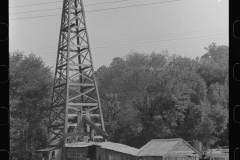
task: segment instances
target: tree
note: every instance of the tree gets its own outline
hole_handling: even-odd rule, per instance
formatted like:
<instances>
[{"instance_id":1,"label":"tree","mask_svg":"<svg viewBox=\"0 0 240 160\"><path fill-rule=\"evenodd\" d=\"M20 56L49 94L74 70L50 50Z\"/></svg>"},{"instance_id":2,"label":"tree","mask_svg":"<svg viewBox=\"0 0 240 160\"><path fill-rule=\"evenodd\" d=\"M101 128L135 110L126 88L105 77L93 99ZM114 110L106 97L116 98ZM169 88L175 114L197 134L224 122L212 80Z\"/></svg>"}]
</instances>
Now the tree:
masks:
<instances>
[{"instance_id":1,"label":"tree","mask_svg":"<svg viewBox=\"0 0 240 160\"><path fill-rule=\"evenodd\" d=\"M103 66L97 72L100 95L103 108L107 131L110 135L110 140L127 144L136 147L140 147L151 139L156 138L165 138L180 137L189 140L195 139L202 140L204 144L208 147L215 144L227 144L227 142L219 142L219 140L226 140L228 118L227 113L228 103L228 80L226 75L228 66L226 62L227 52L227 47L223 46L210 45L206 54L200 59L192 59L175 55L170 56L167 52L147 54L136 53L134 52L123 58L114 58L109 67ZM219 54L221 58L217 56Z\"/></svg>"},{"instance_id":2,"label":"tree","mask_svg":"<svg viewBox=\"0 0 240 160\"><path fill-rule=\"evenodd\" d=\"M136 147L140 147L151 139L154 138L159 138L176 137L178 127L182 124L186 115L187 110L193 105L194 100L198 103L204 96L204 84L199 76L194 69L197 65L196 61L191 60L187 58L183 58L179 56L173 56L171 57L164 53L159 54L153 53L151 55L135 53L131 53L124 59L118 58L114 59L110 67L103 67L98 70L99 83L101 96L105 103L103 106L110 114L106 115L107 117L111 117L111 113L118 113L118 118L129 119L123 116L128 114L131 120L129 121L121 121L121 123L116 119L112 119L108 122L115 122L114 124L124 128L128 123L131 128L131 135L138 139L138 144L135 139L131 144ZM117 132L111 131L115 134L113 139L119 142L121 138L117 139L115 137L124 137L117 135L121 132ZM132 140L125 139L120 142L128 143ZM130 112L126 112L126 110L132 110L135 114L130 115ZM114 104L119 104L113 108L110 104ZM114 125L108 128L114 129ZM124 112L127 114L121 114ZM129 122L135 122L130 124Z\"/></svg>"},{"instance_id":3,"label":"tree","mask_svg":"<svg viewBox=\"0 0 240 160\"><path fill-rule=\"evenodd\" d=\"M207 51L207 53L202 56L199 62L200 66L197 72L203 77L207 85L208 92L207 93L207 99L212 107L219 109L215 111L217 111L221 113L225 113L226 117L221 117L225 120L223 121L219 121L222 122L222 127L221 132L214 136L218 137L217 141L216 139L216 144L221 145L228 145L228 132L228 116L229 88L229 81L228 77L229 71L228 73L229 67L228 61L229 55L229 49L227 46L221 45L223 46L218 46L217 44L213 43L204 49L208 50Z\"/></svg>"},{"instance_id":4,"label":"tree","mask_svg":"<svg viewBox=\"0 0 240 160\"><path fill-rule=\"evenodd\" d=\"M49 105L51 93L52 75L51 69L44 64L40 57L36 57L33 53L28 56L24 56L23 52L18 51L10 54L10 74L9 72L10 80L10 145L10 151L11 155L10 158L13 159L21 158L31 159L33 154L35 150L46 146L47 138L47 124L49 112Z\"/></svg>"}]
</instances>

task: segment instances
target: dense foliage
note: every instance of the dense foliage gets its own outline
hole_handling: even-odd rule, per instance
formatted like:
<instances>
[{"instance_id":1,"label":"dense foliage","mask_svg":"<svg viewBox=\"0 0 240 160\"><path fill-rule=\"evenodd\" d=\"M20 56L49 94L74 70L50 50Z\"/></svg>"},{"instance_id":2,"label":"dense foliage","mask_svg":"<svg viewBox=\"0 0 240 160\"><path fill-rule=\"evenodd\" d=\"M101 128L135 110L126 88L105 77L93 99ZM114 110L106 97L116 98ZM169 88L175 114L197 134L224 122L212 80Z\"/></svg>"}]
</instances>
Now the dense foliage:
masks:
<instances>
[{"instance_id":1,"label":"dense foliage","mask_svg":"<svg viewBox=\"0 0 240 160\"><path fill-rule=\"evenodd\" d=\"M11 54L10 55L10 75L9 73L10 81L10 127L10 159L14 160L18 158L32 159L32 155L35 150L41 148L46 147L47 137L47 127L49 111L48 111L51 94L52 74L50 68L46 67L41 59L32 54L28 56L24 56L22 52L16 52Z\"/></svg>"},{"instance_id":2,"label":"dense foliage","mask_svg":"<svg viewBox=\"0 0 240 160\"><path fill-rule=\"evenodd\" d=\"M110 141L122 143L139 148L154 138L168 138L179 137L189 141L197 139L203 142L206 147L211 147L224 146L228 145L228 46L218 46L213 43L206 48L207 52L200 58L192 59L176 55L169 55L166 51L159 53L146 54L133 52L123 58L115 57L109 67L103 66L99 68L96 72L97 81L103 110L105 125ZM53 78L50 68L46 66L41 59L32 54L28 56L24 56L21 52L10 53L10 148L12 160L19 158L31 159L35 150L46 147L47 137L47 126L49 115L49 109L51 98L51 90Z\"/></svg>"},{"instance_id":3,"label":"dense foliage","mask_svg":"<svg viewBox=\"0 0 240 160\"><path fill-rule=\"evenodd\" d=\"M170 56L166 51L159 54L154 53L150 54L131 53L124 58L115 58L109 67L103 66L97 70L98 83L104 114L107 131L110 136L111 141L123 143L136 147L140 147L153 138L165 138L180 137L190 141L197 139L203 142L206 147L221 145L228 145L228 63L228 46L218 46L214 43L205 49L208 51L200 58L192 59L175 55Z\"/></svg>"}]
</instances>

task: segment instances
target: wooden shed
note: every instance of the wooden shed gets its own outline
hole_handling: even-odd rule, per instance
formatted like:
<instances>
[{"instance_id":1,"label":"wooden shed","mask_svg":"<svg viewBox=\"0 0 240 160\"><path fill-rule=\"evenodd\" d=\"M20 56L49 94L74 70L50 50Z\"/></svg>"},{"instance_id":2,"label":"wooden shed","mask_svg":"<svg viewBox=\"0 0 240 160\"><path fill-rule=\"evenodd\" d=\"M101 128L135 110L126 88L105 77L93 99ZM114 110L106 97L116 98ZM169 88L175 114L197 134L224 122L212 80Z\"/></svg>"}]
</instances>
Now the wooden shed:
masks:
<instances>
[{"instance_id":1,"label":"wooden shed","mask_svg":"<svg viewBox=\"0 0 240 160\"><path fill-rule=\"evenodd\" d=\"M180 138L176 138L174 139L154 139L149 142L141 148L139 150L137 154L138 160L199 160L200 156L201 158L201 153L198 151L188 143L182 139Z\"/></svg>"},{"instance_id":2,"label":"wooden shed","mask_svg":"<svg viewBox=\"0 0 240 160\"><path fill-rule=\"evenodd\" d=\"M79 142L77 143L66 144L65 148L66 146L67 155L64 155L67 160L88 160L86 159L93 160L133 160L137 159L136 154L138 153L138 149L125 145L117 143L109 142L98 142L100 143L92 142Z\"/></svg>"}]
</instances>

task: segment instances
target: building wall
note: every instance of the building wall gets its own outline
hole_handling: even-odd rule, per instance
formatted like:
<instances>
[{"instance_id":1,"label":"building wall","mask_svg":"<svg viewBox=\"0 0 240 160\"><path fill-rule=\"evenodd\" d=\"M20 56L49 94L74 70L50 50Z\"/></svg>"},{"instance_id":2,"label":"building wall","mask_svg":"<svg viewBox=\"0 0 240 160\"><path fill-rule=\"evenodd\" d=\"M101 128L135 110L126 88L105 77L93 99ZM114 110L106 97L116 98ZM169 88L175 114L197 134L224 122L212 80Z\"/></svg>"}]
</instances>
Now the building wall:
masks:
<instances>
[{"instance_id":1,"label":"building wall","mask_svg":"<svg viewBox=\"0 0 240 160\"><path fill-rule=\"evenodd\" d=\"M97 154L96 152L96 157L97 159L95 160L135 160L136 158L134 156L123 153L110 150L101 148L99 147L97 147L96 150Z\"/></svg>"},{"instance_id":2,"label":"building wall","mask_svg":"<svg viewBox=\"0 0 240 160\"><path fill-rule=\"evenodd\" d=\"M165 157L165 159L163 160L198 160L200 156L198 153L197 153L191 148L182 141L180 141L177 146L177 147L172 150L169 154L169 157ZM190 157L185 155L193 155ZM175 156L171 156L172 153ZM193 154L194 153L196 154ZM180 155L177 155L178 154Z\"/></svg>"},{"instance_id":3,"label":"building wall","mask_svg":"<svg viewBox=\"0 0 240 160\"><path fill-rule=\"evenodd\" d=\"M105 150L99 147L97 147L96 150L96 159L99 160L105 160L105 156L106 158L105 154Z\"/></svg>"},{"instance_id":4,"label":"building wall","mask_svg":"<svg viewBox=\"0 0 240 160\"><path fill-rule=\"evenodd\" d=\"M163 160L162 157L156 157L150 156L152 157L143 156L145 157L138 157L135 159L140 160Z\"/></svg>"},{"instance_id":5,"label":"building wall","mask_svg":"<svg viewBox=\"0 0 240 160\"><path fill-rule=\"evenodd\" d=\"M165 157L164 160L199 160L199 158L197 157Z\"/></svg>"},{"instance_id":6,"label":"building wall","mask_svg":"<svg viewBox=\"0 0 240 160\"><path fill-rule=\"evenodd\" d=\"M68 147L70 148L65 148L66 150L66 155L64 155L65 159L66 160L78 160L82 158L82 159L85 158L86 158L88 151L86 147L84 148L71 147L73 148Z\"/></svg>"},{"instance_id":7,"label":"building wall","mask_svg":"<svg viewBox=\"0 0 240 160\"><path fill-rule=\"evenodd\" d=\"M199 155L191 148L182 141L179 141L179 142L176 147L172 149L173 150L169 152L168 156L163 158L161 157L148 157L146 156L140 158L142 158L141 160L199 160ZM189 157L186 155L190 155L189 154L193 156ZM140 160L140 159L139 157L138 160ZM197 154L192 154L195 153Z\"/></svg>"},{"instance_id":8,"label":"building wall","mask_svg":"<svg viewBox=\"0 0 240 160\"><path fill-rule=\"evenodd\" d=\"M61 160L62 156L61 158L62 154L62 148L55 150L55 159L53 160Z\"/></svg>"},{"instance_id":9,"label":"building wall","mask_svg":"<svg viewBox=\"0 0 240 160\"><path fill-rule=\"evenodd\" d=\"M123 153L110 150L101 148L97 146L94 147L97 147L93 149L94 151L94 155L93 153L90 160L137 160L137 158L131 155ZM90 148L89 147L83 148L71 147L73 148L66 148L67 152L66 156L65 157L66 159L64 160L79 160L75 158L80 155L84 157L85 157L90 150ZM162 159L158 159L156 160L160 160ZM76 155L78 156L73 156Z\"/></svg>"}]
</instances>

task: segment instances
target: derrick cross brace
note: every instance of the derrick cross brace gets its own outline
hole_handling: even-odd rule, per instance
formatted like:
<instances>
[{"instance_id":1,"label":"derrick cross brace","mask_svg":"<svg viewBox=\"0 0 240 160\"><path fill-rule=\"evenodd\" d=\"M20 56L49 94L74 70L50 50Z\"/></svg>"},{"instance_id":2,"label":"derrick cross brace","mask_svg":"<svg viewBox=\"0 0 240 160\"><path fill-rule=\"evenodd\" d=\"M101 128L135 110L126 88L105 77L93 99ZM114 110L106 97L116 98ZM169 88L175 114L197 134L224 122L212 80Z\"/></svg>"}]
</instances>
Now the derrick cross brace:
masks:
<instances>
[{"instance_id":1,"label":"derrick cross brace","mask_svg":"<svg viewBox=\"0 0 240 160\"><path fill-rule=\"evenodd\" d=\"M49 140L48 147L62 147L67 143L80 142L84 140L84 136L88 136L93 142L97 136L105 140L105 130L103 117L99 94L94 73L94 70L86 24L83 4L82 0L64 0L63 2L61 22L57 56L53 88L48 131L49 135Z\"/></svg>"}]
</instances>

